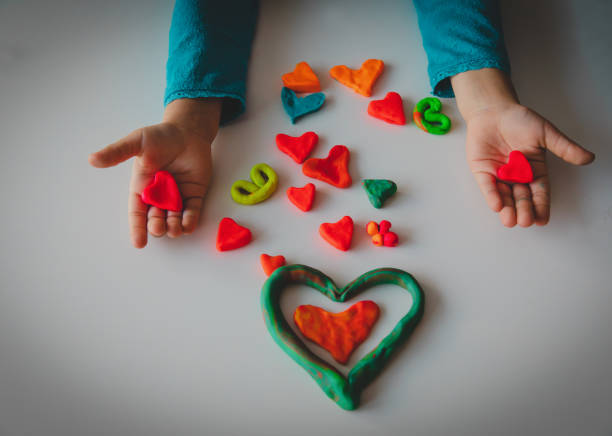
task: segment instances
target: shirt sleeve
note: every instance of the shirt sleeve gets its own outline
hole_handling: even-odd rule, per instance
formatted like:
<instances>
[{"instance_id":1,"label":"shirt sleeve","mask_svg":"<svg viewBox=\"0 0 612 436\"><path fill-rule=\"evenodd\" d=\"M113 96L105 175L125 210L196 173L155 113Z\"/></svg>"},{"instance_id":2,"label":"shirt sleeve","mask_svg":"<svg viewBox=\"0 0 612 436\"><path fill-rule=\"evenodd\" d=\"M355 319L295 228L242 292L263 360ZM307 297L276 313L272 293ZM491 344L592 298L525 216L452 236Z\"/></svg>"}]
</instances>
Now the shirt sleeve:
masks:
<instances>
[{"instance_id":1,"label":"shirt sleeve","mask_svg":"<svg viewBox=\"0 0 612 436\"><path fill-rule=\"evenodd\" d=\"M450 77L462 72L485 68L497 68L509 73L510 67L503 36L498 0L414 0L424 47L428 58L428 72L433 94L440 97L455 97L450 82Z\"/></svg>"},{"instance_id":2,"label":"shirt sleeve","mask_svg":"<svg viewBox=\"0 0 612 436\"><path fill-rule=\"evenodd\" d=\"M221 117L221 124L229 122L244 112L246 105L246 80L248 65L258 12L258 0L176 0L169 35L169 54L166 69L167 82L164 99L164 106L179 98L224 97Z\"/></svg>"}]
</instances>

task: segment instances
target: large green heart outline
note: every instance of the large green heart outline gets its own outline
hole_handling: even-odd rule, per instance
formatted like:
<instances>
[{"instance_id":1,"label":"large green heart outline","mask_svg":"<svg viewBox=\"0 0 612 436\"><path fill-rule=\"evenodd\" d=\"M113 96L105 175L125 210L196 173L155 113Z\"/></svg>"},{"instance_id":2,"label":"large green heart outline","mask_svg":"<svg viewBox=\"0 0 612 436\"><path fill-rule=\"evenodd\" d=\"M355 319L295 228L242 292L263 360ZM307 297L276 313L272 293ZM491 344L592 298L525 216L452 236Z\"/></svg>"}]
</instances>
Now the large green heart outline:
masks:
<instances>
[{"instance_id":1,"label":"large green heart outline","mask_svg":"<svg viewBox=\"0 0 612 436\"><path fill-rule=\"evenodd\" d=\"M396 350L406 341L422 317L424 309L424 293L415 278L405 271L393 268L380 268L364 273L340 290L330 277L315 269L304 265L289 265L277 269L262 286L261 305L266 325L273 339L289 356L312 376L326 394L343 409L353 410L358 407L361 393L380 373ZM408 291L412 298L412 304L409 310L382 341L378 345L355 364L346 378L336 368L313 353L294 332L285 319L280 306L280 297L284 289L293 284L300 284L309 286L336 302L344 302L372 287L384 284L394 284Z\"/></svg>"}]
</instances>

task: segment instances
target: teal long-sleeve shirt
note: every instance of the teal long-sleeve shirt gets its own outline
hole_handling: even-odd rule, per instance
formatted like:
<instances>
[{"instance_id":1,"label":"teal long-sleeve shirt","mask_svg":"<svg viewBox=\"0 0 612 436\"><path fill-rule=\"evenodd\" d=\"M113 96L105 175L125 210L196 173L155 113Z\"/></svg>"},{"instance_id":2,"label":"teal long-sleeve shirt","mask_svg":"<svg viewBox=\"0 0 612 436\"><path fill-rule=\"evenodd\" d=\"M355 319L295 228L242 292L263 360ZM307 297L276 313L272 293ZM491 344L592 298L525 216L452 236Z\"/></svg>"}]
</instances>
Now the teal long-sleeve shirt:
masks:
<instances>
[{"instance_id":1,"label":"teal long-sleeve shirt","mask_svg":"<svg viewBox=\"0 0 612 436\"><path fill-rule=\"evenodd\" d=\"M176 0L169 36L169 55L167 65L167 85L164 100L165 105L178 98L224 97L220 123L225 124L244 112L246 105L246 80L248 65L258 12L258 0ZM414 0L424 46L428 59L428 72L433 95L444 97L454 97L449 78L461 72L484 68L497 68L508 72L510 68L504 42L497 0Z\"/></svg>"}]
</instances>

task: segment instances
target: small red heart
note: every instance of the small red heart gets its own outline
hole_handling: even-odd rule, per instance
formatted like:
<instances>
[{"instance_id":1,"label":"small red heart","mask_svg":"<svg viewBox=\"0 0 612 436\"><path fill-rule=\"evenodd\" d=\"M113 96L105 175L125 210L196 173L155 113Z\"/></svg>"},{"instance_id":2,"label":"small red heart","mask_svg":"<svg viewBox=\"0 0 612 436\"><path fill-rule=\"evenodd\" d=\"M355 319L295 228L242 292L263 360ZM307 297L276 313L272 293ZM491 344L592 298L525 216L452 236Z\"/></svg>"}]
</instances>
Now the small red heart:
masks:
<instances>
[{"instance_id":1,"label":"small red heart","mask_svg":"<svg viewBox=\"0 0 612 436\"><path fill-rule=\"evenodd\" d=\"M183 207L181 194L175 181L171 174L166 171L159 171L154 174L154 179L150 184L146 186L141 195L142 201L146 204L160 208L160 209L181 212Z\"/></svg>"},{"instance_id":2,"label":"small red heart","mask_svg":"<svg viewBox=\"0 0 612 436\"><path fill-rule=\"evenodd\" d=\"M497 169L497 177L501 180L514 183L531 183L533 180L533 174L532 169L527 159L519 150L510 151L508 163L502 166Z\"/></svg>"},{"instance_id":3,"label":"small red heart","mask_svg":"<svg viewBox=\"0 0 612 436\"><path fill-rule=\"evenodd\" d=\"M346 251L350 248L353 232L353 221L350 216L345 216L336 223L322 223L319 228L319 233L328 243L342 251Z\"/></svg>"},{"instance_id":4,"label":"small red heart","mask_svg":"<svg viewBox=\"0 0 612 436\"><path fill-rule=\"evenodd\" d=\"M261 265L266 275L269 276L278 268L285 265L285 260L284 256L280 255L274 256L270 256L266 254L261 254L260 259Z\"/></svg>"},{"instance_id":5,"label":"small red heart","mask_svg":"<svg viewBox=\"0 0 612 436\"><path fill-rule=\"evenodd\" d=\"M364 341L370 333L373 326L377 320L380 312L378 305L374 301L365 300L354 304L344 311L339 313L330 313L321 308L310 305L301 305L294 311L294 322L305 337L311 340L328 351L337 362L345 364L356 347Z\"/></svg>"},{"instance_id":6,"label":"small red heart","mask_svg":"<svg viewBox=\"0 0 612 436\"><path fill-rule=\"evenodd\" d=\"M395 92L388 92L383 100L374 100L369 103L368 108L368 114L374 117L385 121L392 124L405 125L406 121L402 100L400 95Z\"/></svg>"},{"instance_id":7,"label":"small red heart","mask_svg":"<svg viewBox=\"0 0 612 436\"><path fill-rule=\"evenodd\" d=\"M347 147L343 145L336 145L330 151L327 158L309 158L303 165L302 170L304 175L321 180L334 186L341 188L345 188L350 186L352 182L348 169L350 153Z\"/></svg>"},{"instance_id":8,"label":"small red heart","mask_svg":"<svg viewBox=\"0 0 612 436\"><path fill-rule=\"evenodd\" d=\"M233 219L225 217L221 221L219 225L216 243L217 251L224 251L236 249L248 244L252 238L251 232L248 228L238 225Z\"/></svg>"},{"instance_id":9,"label":"small red heart","mask_svg":"<svg viewBox=\"0 0 612 436\"><path fill-rule=\"evenodd\" d=\"M300 209L305 212L309 211L312 207L314 199L315 193L315 184L309 183L302 188L292 187L288 188L287 195L290 201L296 206Z\"/></svg>"},{"instance_id":10,"label":"small red heart","mask_svg":"<svg viewBox=\"0 0 612 436\"><path fill-rule=\"evenodd\" d=\"M276 143L279 150L288 155L298 163L302 164L309 155L318 142L318 135L314 132L307 132L298 137L295 137L284 134L278 134L276 137Z\"/></svg>"}]
</instances>

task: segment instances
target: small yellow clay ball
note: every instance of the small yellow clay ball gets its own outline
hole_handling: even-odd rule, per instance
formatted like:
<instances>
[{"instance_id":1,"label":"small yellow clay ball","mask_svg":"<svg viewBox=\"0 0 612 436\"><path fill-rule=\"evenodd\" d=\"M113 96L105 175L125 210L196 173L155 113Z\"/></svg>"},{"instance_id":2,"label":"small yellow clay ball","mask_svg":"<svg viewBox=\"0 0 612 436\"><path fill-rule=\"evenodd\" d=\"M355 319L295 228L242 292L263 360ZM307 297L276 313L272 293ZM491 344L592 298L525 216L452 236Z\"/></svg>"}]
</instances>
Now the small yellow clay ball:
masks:
<instances>
[{"instance_id":1,"label":"small yellow clay ball","mask_svg":"<svg viewBox=\"0 0 612 436\"><path fill-rule=\"evenodd\" d=\"M382 235L379 233L378 233L373 236L372 237L372 243L377 246L382 246L383 244L383 235Z\"/></svg>"}]
</instances>

